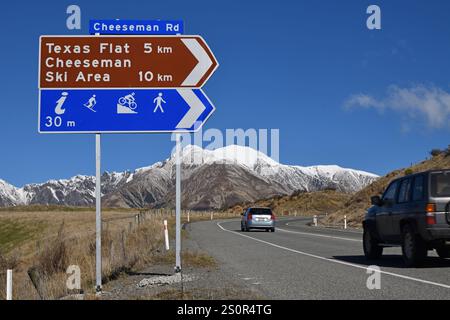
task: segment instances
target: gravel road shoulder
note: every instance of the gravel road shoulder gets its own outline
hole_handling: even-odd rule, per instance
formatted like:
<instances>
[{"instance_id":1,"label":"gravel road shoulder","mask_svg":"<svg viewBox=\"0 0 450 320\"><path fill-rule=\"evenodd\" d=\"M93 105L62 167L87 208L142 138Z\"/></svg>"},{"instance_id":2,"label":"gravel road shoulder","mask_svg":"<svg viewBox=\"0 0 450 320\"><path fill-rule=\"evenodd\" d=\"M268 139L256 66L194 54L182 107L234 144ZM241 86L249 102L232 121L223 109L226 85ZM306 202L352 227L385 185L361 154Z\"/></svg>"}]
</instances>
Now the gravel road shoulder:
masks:
<instances>
[{"instance_id":1,"label":"gravel road shoulder","mask_svg":"<svg viewBox=\"0 0 450 320\"><path fill-rule=\"evenodd\" d=\"M249 299L251 300L267 298L257 288L245 286L239 276L232 273L225 269L218 263L214 266L201 267L183 266L183 271L181 275L175 275L173 271L173 265L165 263L150 266L137 272L129 272L121 274L118 278L105 284L102 299L107 300L144 300L167 299L184 299L188 300L192 299L196 300L205 299L224 300L231 299L244 300ZM199 247L197 243L189 235L190 228L188 224L185 228L185 236L183 240L183 251L205 254Z\"/></svg>"}]
</instances>

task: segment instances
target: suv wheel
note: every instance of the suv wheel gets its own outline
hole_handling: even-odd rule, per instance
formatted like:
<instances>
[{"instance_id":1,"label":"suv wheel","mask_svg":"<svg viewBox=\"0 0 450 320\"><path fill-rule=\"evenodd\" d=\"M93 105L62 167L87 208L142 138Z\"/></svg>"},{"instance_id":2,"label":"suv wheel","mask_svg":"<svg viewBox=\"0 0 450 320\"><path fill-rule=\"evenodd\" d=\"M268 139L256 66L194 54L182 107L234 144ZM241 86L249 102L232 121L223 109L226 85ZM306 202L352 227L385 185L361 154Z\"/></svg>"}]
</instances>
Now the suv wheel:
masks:
<instances>
[{"instance_id":1,"label":"suv wheel","mask_svg":"<svg viewBox=\"0 0 450 320\"><path fill-rule=\"evenodd\" d=\"M402 246L402 250L403 258L407 267L418 266L423 262L427 255L427 247L425 242L420 236L415 233L413 227L407 223L402 230L402 239L403 237Z\"/></svg>"},{"instance_id":2,"label":"suv wheel","mask_svg":"<svg viewBox=\"0 0 450 320\"><path fill-rule=\"evenodd\" d=\"M379 242L378 241L374 236L372 232L368 228L364 228L363 237L363 247L364 253L366 258L370 260L379 259L382 255L383 251L383 247L379 246Z\"/></svg>"},{"instance_id":3,"label":"suv wheel","mask_svg":"<svg viewBox=\"0 0 450 320\"><path fill-rule=\"evenodd\" d=\"M436 251L440 258L444 259L446 258L450 258L450 246L446 246L444 245L436 248Z\"/></svg>"}]
</instances>

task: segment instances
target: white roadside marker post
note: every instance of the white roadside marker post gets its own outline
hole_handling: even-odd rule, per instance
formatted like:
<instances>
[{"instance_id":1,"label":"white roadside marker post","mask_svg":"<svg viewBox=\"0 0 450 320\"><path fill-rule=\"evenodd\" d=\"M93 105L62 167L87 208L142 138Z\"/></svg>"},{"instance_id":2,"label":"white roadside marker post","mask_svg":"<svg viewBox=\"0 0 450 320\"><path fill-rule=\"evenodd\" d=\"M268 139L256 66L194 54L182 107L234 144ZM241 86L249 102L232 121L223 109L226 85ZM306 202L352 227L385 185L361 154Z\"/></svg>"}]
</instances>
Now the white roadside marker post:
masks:
<instances>
[{"instance_id":1,"label":"white roadside marker post","mask_svg":"<svg viewBox=\"0 0 450 320\"><path fill-rule=\"evenodd\" d=\"M181 148L181 136L179 133L175 133L176 137L176 251L176 259L175 272L180 274L181 270L181 211L181 170L180 158Z\"/></svg>"},{"instance_id":2,"label":"white roadside marker post","mask_svg":"<svg viewBox=\"0 0 450 320\"><path fill-rule=\"evenodd\" d=\"M6 286L7 290L6 295L6 300L12 300L13 287L12 270L8 269L7 272L7 282Z\"/></svg>"},{"instance_id":3,"label":"white roadside marker post","mask_svg":"<svg viewBox=\"0 0 450 320\"><path fill-rule=\"evenodd\" d=\"M313 220L314 226L317 227L317 223L318 223L317 219L317 215L314 215Z\"/></svg>"},{"instance_id":4,"label":"white roadside marker post","mask_svg":"<svg viewBox=\"0 0 450 320\"><path fill-rule=\"evenodd\" d=\"M344 229L347 229L347 218L345 214L344 217Z\"/></svg>"},{"instance_id":5,"label":"white roadside marker post","mask_svg":"<svg viewBox=\"0 0 450 320\"><path fill-rule=\"evenodd\" d=\"M213 212L211 212L211 220L213 220Z\"/></svg>"},{"instance_id":6,"label":"white roadside marker post","mask_svg":"<svg viewBox=\"0 0 450 320\"><path fill-rule=\"evenodd\" d=\"M167 252L170 248L169 243L169 238L168 229L167 220L164 220L164 231L165 241L165 245Z\"/></svg>"},{"instance_id":7,"label":"white roadside marker post","mask_svg":"<svg viewBox=\"0 0 450 320\"><path fill-rule=\"evenodd\" d=\"M188 210L187 213L187 221L189 224L190 220L190 210Z\"/></svg>"}]
</instances>

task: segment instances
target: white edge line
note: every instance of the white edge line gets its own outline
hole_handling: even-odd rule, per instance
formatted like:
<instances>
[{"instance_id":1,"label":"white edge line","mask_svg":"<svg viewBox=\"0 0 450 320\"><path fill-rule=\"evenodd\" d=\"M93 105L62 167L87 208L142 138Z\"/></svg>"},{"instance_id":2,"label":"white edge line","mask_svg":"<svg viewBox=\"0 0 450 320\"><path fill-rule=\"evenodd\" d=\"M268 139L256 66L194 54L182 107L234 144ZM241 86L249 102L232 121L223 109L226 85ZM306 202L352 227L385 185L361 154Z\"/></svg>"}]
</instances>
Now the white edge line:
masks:
<instances>
[{"instance_id":1,"label":"white edge line","mask_svg":"<svg viewBox=\"0 0 450 320\"><path fill-rule=\"evenodd\" d=\"M228 230L221 226L221 224L217 221L217 226L224 231L236 234L240 236L248 238L274 247L295 253L307 256L321 260L339 264L365 270L372 270L368 267L364 266L346 262L328 258L308 253L293 249L282 246L266 241L251 237L234 231ZM394 277L400 278L417 282L436 286L441 287L446 289L450 289L450 285L429 281L407 276L390 272L384 271L380 269L379 273L383 274L390 275Z\"/></svg>"}]
</instances>

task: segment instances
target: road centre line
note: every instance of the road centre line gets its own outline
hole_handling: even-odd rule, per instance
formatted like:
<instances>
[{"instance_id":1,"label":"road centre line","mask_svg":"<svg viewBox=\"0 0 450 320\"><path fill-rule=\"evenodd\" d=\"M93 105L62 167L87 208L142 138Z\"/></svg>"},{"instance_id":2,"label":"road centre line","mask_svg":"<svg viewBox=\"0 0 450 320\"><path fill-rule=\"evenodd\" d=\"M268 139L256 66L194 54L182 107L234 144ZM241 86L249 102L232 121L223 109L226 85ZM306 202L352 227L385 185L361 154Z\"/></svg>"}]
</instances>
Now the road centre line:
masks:
<instances>
[{"instance_id":1,"label":"road centre line","mask_svg":"<svg viewBox=\"0 0 450 320\"><path fill-rule=\"evenodd\" d=\"M346 229L346 230L335 228L330 228L319 226L313 228L317 228L319 230L329 230L341 232L346 233L352 233L362 235L363 233L362 231L358 231L350 230ZM287 226L296 227L296 225L295 224L291 224L291 222L297 222L295 220L284 224ZM303 226L305 226L304 224Z\"/></svg>"},{"instance_id":2,"label":"road centre line","mask_svg":"<svg viewBox=\"0 0 450 320\"><path fill-rule=\"evenodd\" d=\"M311 233L305 232L292 231L284 229L278 227L277 230L289 233L293 233L298 234L312 236L328 238L349 241L362 242L362 240L358 239L354 239L341 237L333 236L318 234Z\"/></svg>"}]
</instances>

